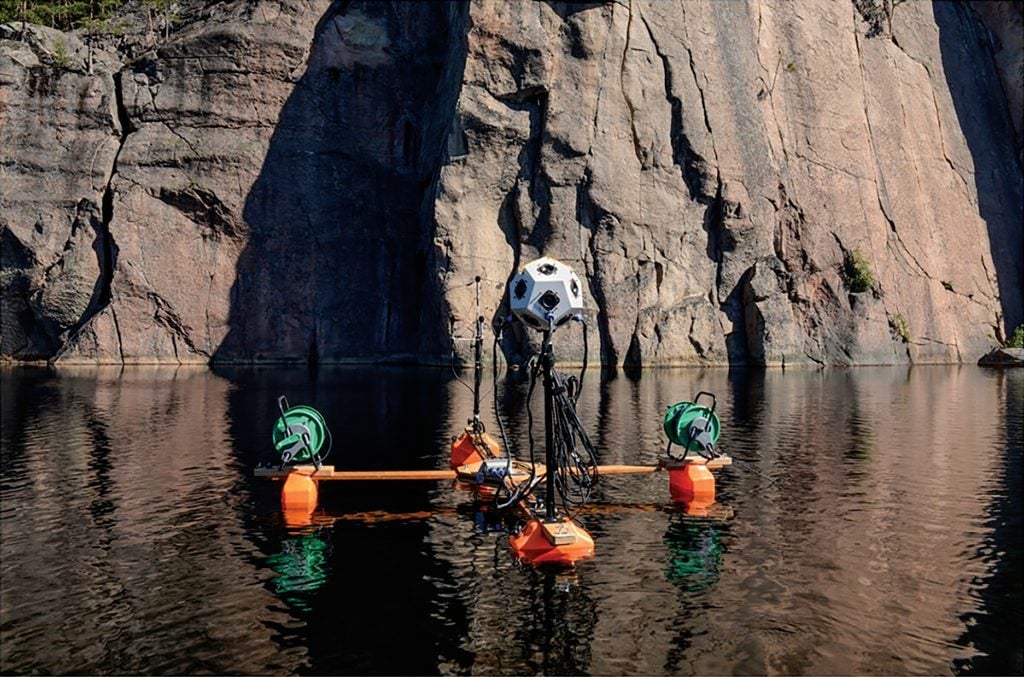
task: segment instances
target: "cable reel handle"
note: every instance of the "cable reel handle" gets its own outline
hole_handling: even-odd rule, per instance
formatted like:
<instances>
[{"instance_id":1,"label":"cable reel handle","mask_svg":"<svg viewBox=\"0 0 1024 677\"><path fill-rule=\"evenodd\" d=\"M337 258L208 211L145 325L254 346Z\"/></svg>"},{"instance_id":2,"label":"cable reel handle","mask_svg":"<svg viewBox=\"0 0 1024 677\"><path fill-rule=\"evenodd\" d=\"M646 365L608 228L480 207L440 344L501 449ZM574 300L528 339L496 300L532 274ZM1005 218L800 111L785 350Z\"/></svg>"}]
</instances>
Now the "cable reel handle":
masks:
<instances>
[{"instance_id":1,"label":"cable reel handle","mask_svg":"<svg viewBox=\"0 0 1024 677\"><path fill-rule=\"evenodd\" d=\"M317 470L321 470L321 460L317 450L313 446L310 434L307 430L301 434L303 444L311 457Z\"/></svg>"},{"instance_id":2,"label":"cable reel handle","mask_svg":"<svg viewBox=\"0 0 1024 677\"><path fill-rule=\"evenodd\" d=\"M708 396L712 402L710 410L714 412L717 406L717 400L716 396L712 393L705 391L699 391L694 398L694 404L699 403L700 397L703 395Z\"/></svg>"}]
</instances>

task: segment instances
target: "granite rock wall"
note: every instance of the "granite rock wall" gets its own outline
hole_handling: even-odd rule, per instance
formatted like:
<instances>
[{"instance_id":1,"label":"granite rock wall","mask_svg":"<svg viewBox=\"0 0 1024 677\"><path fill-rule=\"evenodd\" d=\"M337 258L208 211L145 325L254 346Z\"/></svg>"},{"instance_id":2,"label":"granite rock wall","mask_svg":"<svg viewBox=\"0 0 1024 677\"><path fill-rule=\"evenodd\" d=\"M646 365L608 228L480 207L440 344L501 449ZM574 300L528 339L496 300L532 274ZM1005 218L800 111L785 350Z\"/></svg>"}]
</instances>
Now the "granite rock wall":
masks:
<instances>
[{"instance_id":1,"label":"granite rock wall","mask_svg":"<svg viewBox=\"0 0 1024 677\"><path fill-rule=\"evenodd\" d=\"M503 284L519 265L543 253L571 262L590 285L591 358L619 366L697 364L843 364L974 361L1022 321L1021 99L1011 72L1021 49L1001 13L1015 18L1011 4L866 0L801 2L561 2L379 3L262 0L209 5L155 49L129 61L113 49L89 49L76 37L40 28L0 27L0 211L3 301L1 353L7 358L74 362L446 361L450 333L469 334L476 313L473 278L482 276L482 307L487 318L503 317ZM873 283L865 292L850 289L855 258L870 270ZM580 359L579 330L565 329L559 356ZM531 338L517 331L503 346L512 358L523 355Z\"/></svg>"}]
</instances>

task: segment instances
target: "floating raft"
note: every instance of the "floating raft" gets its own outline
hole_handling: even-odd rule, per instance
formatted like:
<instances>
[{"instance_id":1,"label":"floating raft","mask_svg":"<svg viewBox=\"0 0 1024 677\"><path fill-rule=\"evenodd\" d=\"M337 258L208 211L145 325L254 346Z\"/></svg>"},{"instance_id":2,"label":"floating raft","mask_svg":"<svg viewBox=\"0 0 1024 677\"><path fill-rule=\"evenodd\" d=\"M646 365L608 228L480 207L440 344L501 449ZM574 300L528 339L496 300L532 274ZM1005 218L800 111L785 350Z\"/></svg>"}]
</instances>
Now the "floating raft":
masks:
<instances>
[{"instance_id":1,"label":"floating raft","mask_svg":"<svg viewBox=\"0 0 1024 677\"><path fill-rule=\"evenodd\" d=\"M282 469L270 467L256 468L254 472L255 477L275 479L282 479L292 474L306 475L316 480L377 481L388 480L460 480L474 483L483 461L462 466L456 470L382 470L362 471L338 470L332 465L323 465L319 470L313 465L303 465L293 466ZM710 470L732 465L732 460L729 456L723 455L710 460L699 457L692 457L680 462L651 465L598 465L598 475L649 474L687 465L704 465ZM512 460L512 478L530 475L531 464L523 461ZM539 463L536 468L537 476L544 476L546 468Z\"/></svg>"}]
</instances>

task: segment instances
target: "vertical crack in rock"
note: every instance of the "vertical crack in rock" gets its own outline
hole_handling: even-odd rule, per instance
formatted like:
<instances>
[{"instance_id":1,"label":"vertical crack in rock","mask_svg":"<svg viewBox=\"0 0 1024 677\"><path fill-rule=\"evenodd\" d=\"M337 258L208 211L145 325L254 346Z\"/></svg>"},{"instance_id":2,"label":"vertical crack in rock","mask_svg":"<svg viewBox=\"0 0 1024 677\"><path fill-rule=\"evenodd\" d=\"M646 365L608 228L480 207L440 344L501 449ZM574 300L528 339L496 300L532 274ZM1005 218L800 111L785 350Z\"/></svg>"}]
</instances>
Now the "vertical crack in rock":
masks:
<instances>
[{"instance_id":1,"label":"vertical crack in rock","mask_svg":"<svg viewBox=\"0 0 1024 677\"><path fill-rule=\"evenodd\" d=\"M499 209L497 220L499 227L503 232L512 252L513 258L512 271L519 270L521 257L521 245L523 241L519 221L516 215L516 210L514 206L520 198L520 188L517 181L508 192ZM515 274L512 272L509 278ZM450 268L450 257L449 259L449 270Z\"/></svg>"},{"instance_id":2,"label":"vertical crack in rock","mask_svg":"<svg viewBox=\"0 0 1024 677\"><path fill-rule=\"evenodd\" d=\"M935 112L935 116L939 131L940 146L946 163L963 184L966 192L970 194L971 188L961 171L956 167L949 156L945 141L945 132L942 125L941 116L930 71L925 66L925 69L928 74L931 92L931 98Z\"/></svg>"},{"instance_id":3,"label":"vertical crack in rock","mask_svg":"<svg viewBox=\"0 0 1024 677\"><path fill-rule=\"evenodd\" d=\"M912 275L916 274L906 259L912 260L920 276L931 277L909 250L900 235L887 207L887 201L886 192L875 140L874 132L871 122L868 101L867 74L865 70L864 58L860 35L856 25L855 15L853 29L858 56L859 66L862 78L862 92L865 122L867 130L867 137L872 156L874 168L874 183L876 190L876 196L881 214L888 224L890 229L889 248L897 255L897 259L902 265L905 272ZM898 246L891 244L894 238Z\"/></svg>"},{"instance_id":4,"label":"vertical crack in rock","mask_svg":"<svg viewBox=\"0 0 1024 677\"><path fill-rule=\"evenodd\" d=\"M674 91L672 83L672 67L670 59L661 49L652 29L646 19L640 15L657 55L661 60L663 68L665 97L670 106L670 140L673 152L673 161L680 169L681 175L690 195L690 199L706 205L714 198L704 188L709 171L706 159L696 152L683 126L682 109L682 101ZM705 123L707 126L707 114L705 109L704 114ZM691 73L693 67L691 54Z\"/></svg>"},{"instance_id":5,"label":"vertical crack in rock","mask_svg":"<svg viewBox=\"0 0 1024 677\"><path fill-rule=\"evenodd\" d=\"M591 131L583 175L576 188L576 219L580 229L580 256L586 270L586 279L596 306L596 323L598 328L600 361L603 365L614 368L617 363L617 354L613 347L607 310L607 297L604 293L601 260L598 255L597 237L600 220L595 213L596 207L590 197L590 190L592 183L592 172L591 163L594 157L594 144L599 126L599 119L608 70L602 67L599 72ZM609 10L601 9L606 31L610 35L615 20L614 7ZM605 39L599 63L606 65L613 40ZM584 229L588 234L586 244L583 235Z\"/></svg>"},{"instance_id":6,"label":"vertical crack in rock","mask_svg":"<svg viewBox=\"0 0 1024 677\"><path fill-rule=\"evenodd\" d=\"M732 343L743 347L742 352L746 353L746 340L745 336L742 299L739 298L744 278L749 277L749 271L742 276L736 287L724 294L722 290L725 251L735 248L735 241L725 225L726 213L726 202L723 196L723 184L714 134L712 130L705 94L698 75L692 48L687 44L685 48L688 68L699 96L702 118L714 158L714 195L708 193L710 170L706 161L694 152L688 138L683 133L680 117L681 149L694 157L695 161L688 180L684 177L693 198L707 206L702 225L707 235L707 255L715 264L715 283L710 295L713 302L724 311L734 327L741 327L739 337L735 331L726 334L727 346ZM666 67L665 76L667 90L671 81L669 63L661 53L652 35L652 40ZM686 13L684 3L680 3L684 33L688 37ZM700 187L697 191L690 185L700 179ZM676 111L674 103L672 109L674 119Z\"/></svg>"},{"instance_id":7,"label":"vertical crack in rock","mask_svg":"<svg viewBox=\"0 0 1024 677\"><path fill-rule=\"evenodd\" d=\"M939 145L946 163L964 185L966 189L970 192L969 184L959 169L955 166L950 157L946 146L945 135L938 103L935 91L935 82L931 70L927 64L913 55L902 47L894 34L890 34L890 42L903 54L912 61L920 66L924 70L928 80L935 118L939 132Z\"/></svg>"},{"instance_id":8,"label":"vertical crack in rock","mask_svg":"<svg viewBox=\"0 0 1024 677\"><path fill-rule=\"evenodd\" d=\"M550 219L551 198L550 183L542 164L542 153L548 112L548 92L543 90L530 93L524 104L528 108L530 119L530 127L529 136L520 155L520 177L528 182L530 199L538 211L525 242L539 252L544 251L552 235ZM519 252L515 256L515 263L518 268Z\"/></svg>"},{"instance_id":9,"label":"vertical crack in rock","mask_svg":"<svg viewBox=\"0 0 1024 677\"><path fill-rule=\"evenodd\" d=\"M691 315L691 322L688 331L688 339L698 357L702 358L706 358L706 352L704 347L695 336L695 327L697 319L695 315Z\"/></svg>"},{"instance_id":10,"label":"vertical crack in rock","mask_svg":"<svg viewBox=\"0 0 1024 677\"><path fill-rule=\"evenodd\" d=\"M708 238L706 255L716 264L715 289L716 300L719 305L723 305L721 293L723 259L725 248L726 230L724 222L723 195L722 197L723 185L720 173L716 172L716 193L706 208L703 222L703 226Z\"/></svg>"},{"instance_id":11,"label":"vertical crack in rock","mask_svg":"<svg viewBox=\"0 0 1024 677\"><path fill-rule=\"evenodd\" d=\"M518 166L516 179L499 207L498 223L512 252L513 260L512 271L519 269L524 244L540 253L544 253L553 233L550 216L551 204L551 191L550 180L543 167L542 154L548 114L548 92L540 87L529 87L510 95L492 96L512 110L528 112L529 118L529 129L527 137L517 156ZM525 214L521 207L524 189L535 214Z\"/></svg>"},{"instance_id":12,"label":"vertical crack in rock","mask_svg":"<svg viewBox=\"0 0 1024 677\"><path fill-rule=\"evenodd\" d=\"M51 358L51 361L58 359L84 326L101 311L109 307L118 343L118 354L123 365L124 359L121 335L116 313L111 304L113 293L112 286L114 273L117 265L118 249L110 231L110 225L113 221L115 192L113 184L117 173L118 159L128 137L134 130L123 99L122 73L118 72L112 75L115 111L118 130L118 145L111 162L101 197L100 214L99 219L92 219L96 233L96 250L99 273L93 295L86 309L79 320L67 332L67 339Z\"/></svg>"},{"instance_id":13,"label":"vertical crack in rock","mask_svg":"<svg viewBox=\"0 0 1024 677\"><path fill-rule=\"evenodd\" d=\"M595 232L591 235L589 246L593 268L589 277L592 282L590 291L596 303L598 331L600 340L600 351L602 364L614 368L618 363L618 353L614 346L608 313L609 302L604 290L604 277L599 257L596 234L597 224L594 224Z\"/></svg>"},{"instance_id":14,"label":"vertical crack in rock","mask_svg":"<svg viewBox=\"0 0 1024 677\"><path fill-rule=\"evenodd\" d=\"M602 95L604 94L606 70L602 67L599 71L597 87L597 93L594 108L594 113L591 125L591 131L590 142L587 153L588 159L588 163L593 157L593 145L596 134L601 107ZM608 53L612 40L606 38L599 62L604 65L608 60ZM614 23L614 7L611 11L606 13L602 10L602 14L606 20L606 27L609 32Z\"/></svg>"},{"instance_id":15,"label":"vertical crack in rock","mask_svg":"<svg viewBox=\"0 0 1024 677\"><path fill-rule=\"evenodd\" d=\"M699 93L705 127L710 137L713 138L712 131L710 124L707 108L705 96L697 75L694 61L692 51L688 46L687 48L690 70ZM716 163L718 159L716 150L714 150L714 144L711 144L715 154Z\"/></svg>"},{"instance_id":16,"label":"vertical crack in rock","mask_svg":"<svg viewBox=\"0 0 1024 677\"><path fill-rule=\"evenodd\" d=\"M725 190L724 182L719 172L716 176L716 192L714 198L705 211L703 227L708 236L707 255L716 265L715 283L710 300L723 312L731 325L733 331L724 331L727 350L730 362L742 363L750 359L747 334L747 305L744 300L744 289L747 282L754 274L755 265L751 264L739 277L732 289L723 290L725 257L737 247L736 236L726 223L731 219L740 218L741 206L727 199L724 194Z\"/></svg>"},{"instance_id":17,"label":"vertical crack in rock","mask_svg":"<svg viewBox=\"0 0 1024 677\"><path fill-rule=\"evenodd\" d=\"M627 8L628 12L625 40L619 75L620 87L629 115L633 147L636 158L642 170L646 167L635 123L635 108L625 86L625 77L626 61L628 56L633 18L633 0L628 0Z\"/></svg>"},{"instance_id":18,"label":"vertical crack in rock","mask_svg":"<svg viewBox=\"0 0 1024 677\"><path fill-rule=\"evenodd\" d=\"M639 370L643 365L640 344L638 334L634 331L631 337L630 343L623 359L622 367L628 372L632 370Z\"/></svg>"},{"instance_id":19,"label":"vertical crack in rock","mask_svg":"<svg viewBox=\"0 0 1024 677\"><path fill-rule=\"evenodd\" d=\"M1006 336L1003 331L1004 319L1001 306L997 303L995 306L995 324L991 325L996 339L1002 344L1006 342ZM987 280L992 289L998 289L998 280L988 266L983 254L980 261Z\"/></svg>"},{"instance_id":20,"label":"vertical crack in rock","mask_svg":"<svg viewBox=\"0 0 1024 677\"><path fill-rule=\"evenodd\" d=\"M212 356L206 351L196 346L189 333L188 328L183 320L173 309L172 305L158 293L151 291L145 294L155 308L153 319L158 324L169 330L172 341L177 337L185 344L192 353L208 358ZM174 342L176 360L178 358L177 351L177 343Z\"/></svg>"},{"instance_id":21,"label":"vertical crack in rock","mask_svg":"<svg viewBox=\"0 0 1024 677\"><path fill-rule=\"evenodd\" d=\"M782 126L779 121L774 99L774 90L778 80L779 71L782 61L782 54L780 49L773 72L772 74L762 61L760 51L763 22L761 3L756 3L758 13L757 36L757 43L754 50L759 66L763 72L763 76L759 76L763 86L757 96L758 100L767 98L770 111L777 133L784 163L788 166L788 152L786 148L786 138L783 132ZM767 120L762 121L767 137ZM771 73L771 84L764 78ZM770 153L773 149L770 142L768 146Z\"/></svg>"},{"instance_id":22,"label":"vertical crack in rock","mask_svg":"<svg viewBox=\"0 0 1024 677\"><path fill-rule=\"evenodd\" d=\"M134 129L127 112L123 97L122 72L113 74L115 106L120 129L119 144L112 161L110 174L103 195L102 219L106 268L101 267L103 274L102 296L100 300L103 305L109 303L112 297L112 282L117 249L110 232L110 227L113 217L113 209L114 195L113 180L116 175L119 156L129 135Z\"/></svg>"},{"instance_id":23,"label":"vertical crack in rock","mask_svg":"<svg viewBox=\"0 0 1024 677\"><path fill-rule=\"evenodd\" d=\"M696 87L699 93L705 127L711 141L712 151L715 157L716 167L718 163L718 158L711 127L704 92L701 86L697 74L692 50L687 44L685 47L687 54L689 67ZM687 23L684 3L680 2L680 11L682 15L682 22L685 32Z\"/></svg>"},{"instance_id":24,"label":"vertical crack in rock","mask_svg":"<svg viewBox=\"0 0 1024 677\"><path fill-rule=\"evenodd\" d=\"M643 358L640 343L641 288L642 284L642 280L640 272L643 262L636 266L634 274L635 278L634 282L635 286L635 322L629 346L623 360L623 369L640 369L643 365Z\"/></svg>"},{"instance_id":25,"label":"vertical crack in rock","mask_svg":"<svg viewBox=\"0 0 1024 677\"><path fill-rule=\"evenodd\" d=\"M597 310L596 319L599 333L601 361L604 365L613 367L617 364L618 356L613 346L609 320L607 314L608 303L603 287L604 280L598 248L597 237L603 221L613 218L608 214L597 215L598 208L591 199L589 192L592 178L588 167L584 172L583 180L577 185L576 204L576 219L581 226L589 231L587 246L590 256L584 262L587 267L587 278Z\"/></svg>"},{"instance_id":26,"label":"vertical crack in rock","mask_svg":"<svg viewBox=\"0 0 1024 677\"><path fill-rule=\"evenodd\" d=\"M114 327L117 340L118 353L122 364L124 364L125 360L123 345L123 341L121 332L115 309L111 306L111 316Z\"/></svg>"},{"instance_id":27,"label":"vertical crack in rock","mask_svg":"<svg viewBox=\"0 0 1024 677\"><path fill-rule=\"evenodd\" d=\"M134 129L128 115L123 96L122 73L118 72L113 75L116 114L120 128L119 144L112 161L110 174L103 195L102 222L103 261L101 263L101 290L98 307L92 313L110 305L113 294L112 286L114 271L116 266L117 248L110 231L113 215L114 191L113 182L117 172L118 159L129 135ZM123 341L115 309L111 305L111 316L118 342L118 352L122 365L124 362Z\"/></svg>"}]
</instances>

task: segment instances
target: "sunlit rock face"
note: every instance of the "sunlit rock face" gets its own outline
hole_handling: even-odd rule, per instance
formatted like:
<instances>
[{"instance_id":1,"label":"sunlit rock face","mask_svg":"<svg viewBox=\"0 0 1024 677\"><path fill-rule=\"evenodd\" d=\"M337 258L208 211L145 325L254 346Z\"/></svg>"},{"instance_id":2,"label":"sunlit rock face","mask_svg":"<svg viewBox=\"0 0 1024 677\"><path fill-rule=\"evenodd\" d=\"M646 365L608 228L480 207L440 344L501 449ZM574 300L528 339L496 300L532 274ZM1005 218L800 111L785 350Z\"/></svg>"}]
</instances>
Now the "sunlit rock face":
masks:
<instances>
[{"instance_id":1,"label":"sunlit rock face","mask_svg":"<svg viewBox=\"0 0 1024 677\"><path fill-rule=\"evenodd\" d=\"M0 226L0 284L3 296L0 311L0 355L24 358L50 358L104 302L103 273L106 267L105 196L121 132L115 101L115 72L121 67L115 55L98 50L94 55L92 72L88 73L86 46L73 37L48 28L31 27L16 41L10 25L0 26ZM46 62L59 43L67 64L60 71Z\"/></svg>"},{"instance_id":2,"label":"sunlit rock face","mask_svg":"<svg viewBox=\"0 0 1024 677\"><path fill-rule=\"evenodd\" d=\"M123 65L104 51L90 72L75 42L70 67L52 64L53 34L22 41L11 26L0 33L3 266L3 356L77 362L129 362L446 360L450 331L468 333L477 314L472 282L479 274L484 315L505 317L504 282L525 262L545 254L574 265L586 285L592 358L613 365L973 362L1022 322L1022 179L1019 153L1020 94L1009 74L1021 51L995 5L980 12L955 3L807 2L513 2L480 0L469 3L224 3L202 10L154 51ZM563 330L558 356L580 360L582 345L576 328ZM530 337L517 330L503 345L511 356L522 354ZM871 275L867 289L851 288L855 258Z\"/></svg>"}]
</instances>

